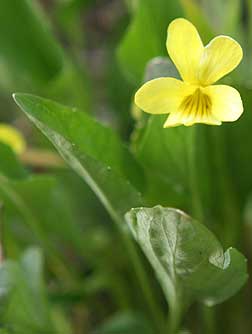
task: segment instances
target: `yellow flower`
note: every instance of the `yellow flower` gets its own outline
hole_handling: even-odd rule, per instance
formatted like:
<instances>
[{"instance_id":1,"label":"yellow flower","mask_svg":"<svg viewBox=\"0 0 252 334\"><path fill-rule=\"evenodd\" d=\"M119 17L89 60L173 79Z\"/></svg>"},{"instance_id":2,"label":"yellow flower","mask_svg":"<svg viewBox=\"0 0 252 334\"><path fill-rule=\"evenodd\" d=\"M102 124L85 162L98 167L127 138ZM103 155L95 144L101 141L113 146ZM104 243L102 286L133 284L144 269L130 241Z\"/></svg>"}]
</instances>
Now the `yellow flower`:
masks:
<instances>
[{"instance_id":1,"label":"yellow flower","mask_svg":"<svg viewBox=\"0 0 252 334\"><path fill-rule=\"evenodd\" d=\"M241 46L234 40L227 36L216 36L205 48L196 29L190 22L182 18L178 18L171 22L168 28L167 49L170 57L176 66L180 74L183 81L168 77L157 78L146 83L138 90L135 96L135 101L136 105L146 112L152 114L170 114L164 125L164 128L183 124L189 126L198 123L202 123L214 125L219 125L224 121L235 121L240 117L243 111L243 105L239 92L230 86L224 85L211 85L237 67L241 60L243 55Z\"/></svg>"},{"instance_id":2,"label":"yellow flower","mask_svg":"<svg viewBox=\"0 0 252 334\"><path fill-rule=\"evenodd\" d=\"M11 147L16 154L21 154L25 151L26 145L25 140L21 133L14 128L14 127L4 124L0 124L0 142L2 142L5 144L6 144Z\"/></svg>"}]
</instances>

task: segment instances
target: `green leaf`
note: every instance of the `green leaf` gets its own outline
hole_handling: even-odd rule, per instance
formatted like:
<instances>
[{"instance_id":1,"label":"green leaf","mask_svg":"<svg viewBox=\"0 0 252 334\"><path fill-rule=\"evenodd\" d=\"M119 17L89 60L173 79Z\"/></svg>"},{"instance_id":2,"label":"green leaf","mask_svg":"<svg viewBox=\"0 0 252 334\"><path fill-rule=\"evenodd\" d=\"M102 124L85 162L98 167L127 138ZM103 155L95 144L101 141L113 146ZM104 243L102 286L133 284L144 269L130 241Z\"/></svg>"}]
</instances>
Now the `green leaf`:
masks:
<instances>
[{"instance_id":1,"label":"green leaf","mask_svg":"<svg viewBox=\"0 0 252 334\"><path fill-rule=\"evenodd\" d=\"M244 201L246 201L251 192L252 178L251 170L252 158L252 151L245 144L250 133L251 129L252 121L252 114L246 111L250 110L252 101L252 90L243 88L240 87L239 91L240 91L242 98L245 112L239 120L228 127L226 125L224 129L226 134L225 146L227 153L229 170L231 174L234 181L241 205L243 206ZM241 165L242 167L242 171L240 171Z\"/></svg>"},{"instance_id":2,"label":"green leaf","mask_svg":"<svg viewBox=\"0 0 252 334\"><path fill-rule=\"evenodd\" d=\"M198 300L208 305L214 305L222 302L234 295L245 283L247 279L246 264L246 260L244 256L235 249L230 248L224 252L221 245L213 234L202 224L194 220L181 211L174 209L157 206L153 208L139 208L133 209L125 216L135 238L153 267L169 304L171 311L176 320L180 317L180 313L191 304L194 300Z\"/></svg>"},{"instance_id":3,"label":"green leaf","mask_svg":"<svg viewBox=\"0 0 252 334\"><path fill-rule=\"evenodd\" d=\"M148 184L149 187L144 194L149 205L154 205L158 203L166 206L170 206L174 205L187 211L191 214L196 214L198 219L205 213L205 217L213 215L212 209L215 198L217 184L210 183L213 177L212 170L213 166L208 155L210 142L209 137L210 130L205 125L197 125L193 127L187 127L181 126L168 129L164 129L163 124L168 115L156 115L149 117L146 125L134 143L135 153L138 159L146 169ZM199 200L204 205L203 209L198 207Z\"/></svg>"},{"instance_id":4,"label":"green leaf","mask_svg":"<svg viewBox=\"0 0 252 334\"><path fill-rule=\"evenodd\" d=\"M41 244L51 259L60 257L59 251L62 250L62 245L71 245L80 252L83 248L81 234L82 230L77 224L67 197L65 192L59 185L57 179L50 176L34 176L20 180L11 180L0 174L0 200L4 203L6 224L5 231L9 236L22 243L34 241L34 239Z\"/></svg>"},{"instance_id":5,"label":"green leaf","mask_svg":"<svg viewBox=\"0 0 252 334\"><path fill-rule=\"evenodd\" d=\"M25 178L28 174L27 172L18 159L12 149L8 146L2 143L0 143L0 172L4 174L6 176L10 178L19 179Z\"/></svg>"},{"instance_id":6,"label":"green leaf","mask_svg":"<svg viewBox=\"0 0 252 334\"><path fill-rule=\"evenodd\" d=\"M7 333L33 334L34 333L47 333L55 331L50 314L50 310L45 291L45 287L42 278L42 269L43 261L41 251L35 248L29 248L23 255L19 262L9 260L1 264L0 269L0 288L1 292L0 297L0 304L1 308L0 317L2 326L7 329Z\"/></svg>"},{"instance_id":7,"label":"green leaf","mask_svg":"<svg viewBox=\"0 0 252 334\"><path fill-rule=\"evenodd\" d=\"M205 14L200 5L197 1L193 0L180 0L181 6L183 7L185 14L186 18L192 22L195 25L199 32L202 40L203 40L204 44L207 44L214 36L214 31L213 29L208 22L208 19Z\"/></svg>"},{"instance_id":8,"label":"green leaf","mask_svg":"<svg viewBox=\"0 0 252 334\"><path fill-rule=\"evenodd\" d=\"M129 312L125 312L123 313L119 313L117 314L105 321L105 323L97 329L96 333L99 334L136 334L140 333L149 334L153 334L153 330L151 329L150 325L143 316Z\"/></svg>"},{"instance_id":9,"label":"green leaf","mask_svg":"<svg viewBox=\"0 0 252 334\"><path fill-rule=\"evenodd\" d=\"M141 138L136 147L136 153L139 160L147 167L155 172L165 176L170 179L172 179L175 183L179 180L182 186L186 184L188 169L187 157L186 153L187 149L187 137L189 137L192 131L191 128L186 129L183 127L178 127L167 130L163 128L163 123L167 116L151 116L148 121L147 125Z\"/></svg>"},{"instance_id":10,"label":"green leaf","mask_svg":"<svg viewBox=\"0 0 252 334\"><path fill-rule=\"evenodd\" d=\"M241 30L242 6L240 4L239 0L231 0L227 1L223 0L214 0L210 2L206 0L203 0L201 4L203 11L205 11L208 20L213 28L215 32L222 34L230 34L237 38L240 34ZM222 14L225 13L225 15Z\"/></svg>"},{"instance_id":11,"label":"green leaf","mask_svg":"<svg viewBox=\"0 0 252 334\"><path fill-rule=\"evenodd\" d=\"M91 103L90 98L91 94L90 90L89 81L85 67L82 63L81 70L76 64L72 62L53 34L48 18L40 5L38 0L25 0L21 1L17 0L13 0L11 6L7 0L0 1L0 42L1 46L0 55L0 86L5 89L8 93L25 88L27 90L34 93L42 91L44 95L54 98L58 98L66 103L73 103L78 106L86 108L90 108Z\"/></svg>"},{"instance_id":12,"label":"green leaf","mask_svg":"<svg viewBox=\"0 0 252 334\"><path fill-rule=\"evenodd\" d=\"M35 125L48 137L71 167L86 181L96 194L113 218L117 221L121 220L126 211L127 211L137 203L142 203L141 195L137 189L141 189L143 183L142 178L142 173L140 168L126 147L112 130L103 126L96 121L85 114L74 109L66 107L49 100L26 94L15 94L14 98L17 103Z\"/></svg>"},{"instance_id":13,"label":"green leaf","mask_svg":"<svg viewBox=\"0 0 252 334\"><path fill-rule=\"evenodd\" d=\"M136 9L130 25L118 49L118 56L119 62L124 72L133 83L139 83L142 79L145 67L148 61L152 58L158 56L167 55L165 44L168 24L172 21L171 20L182 15L182 11L178 1L156 0L140 0L136 5Z\"/></svg>"},{"instance_id":14,"label":"green leaf","mask_svg":"<svg viewBox=\"0 0 252 334\"><path fill-rule=\"evenodd\" d=\"M27 81L37 85L46 83L57 75L63 66L63 55L59 46L51 33L48 23L42 13L37 1L21 0L13 0L10 7L9 0L2 0L0 4L0 40L1 48L0 53L1 59L0 64L1 80L6 86L17 87L17 82L22 83L22 88Z\"/></svg>"}]
</instances>

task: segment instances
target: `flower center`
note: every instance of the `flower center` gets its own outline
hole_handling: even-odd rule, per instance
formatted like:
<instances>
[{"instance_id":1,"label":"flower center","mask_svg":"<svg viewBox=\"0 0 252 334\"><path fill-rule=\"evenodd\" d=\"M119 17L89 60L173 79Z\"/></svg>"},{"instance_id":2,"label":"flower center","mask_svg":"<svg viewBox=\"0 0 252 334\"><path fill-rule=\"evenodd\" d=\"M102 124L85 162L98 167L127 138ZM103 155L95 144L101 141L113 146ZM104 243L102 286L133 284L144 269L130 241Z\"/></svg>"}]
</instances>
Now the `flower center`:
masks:
<instances>
[{"instance_id":1,"label":"flower center","mask_svg":"<svg viewBox=\"0 0 252 334\"><path fill-rule=\"evenodd\" d=\"M212 104L210 97L202 92L200 88L197 88L193 94L186 97L185 98L182 102L179 109L188 120L188 118L192 121L196 119L197 118L202 118L209 117L210 115Z\"/></svg>"}]
</instances>

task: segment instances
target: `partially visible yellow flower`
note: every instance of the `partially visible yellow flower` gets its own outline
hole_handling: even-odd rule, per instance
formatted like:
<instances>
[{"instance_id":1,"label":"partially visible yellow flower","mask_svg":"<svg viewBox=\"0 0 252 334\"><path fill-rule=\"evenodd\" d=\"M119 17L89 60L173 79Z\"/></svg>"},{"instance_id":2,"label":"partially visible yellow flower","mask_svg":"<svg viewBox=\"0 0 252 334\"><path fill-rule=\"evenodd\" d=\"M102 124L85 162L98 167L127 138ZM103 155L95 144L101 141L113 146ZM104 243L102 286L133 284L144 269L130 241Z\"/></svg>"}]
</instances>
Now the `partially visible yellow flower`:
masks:
<instances>
[{"instance_id":1,"label":"partially visible yellow flower","mask_svg":"<svg viewBox=\"0 0 252 334\"><path fill-rule=\"evenodd\" d=\"M2 123L1 125L0 123L0 142L2 142L6 144L11 147L16 154L21 154L25 151L26 145L25 139L21 133L13 127Z\"/></svg>"},{"instance_id":2,"label":"partially visible yellow flower","mask_svg":"<svg viewBox=\"0 0 252 334\"><path fill-rule=\"evenodd\" d=\"M165 128L182 124L188 126L198 123L202 123L214 125L219 125L224 121L235 121L240 117L243 111L243 105L239 92L230 86L224 85L212 85L214 83L237 67L241 60L243 55L241 46L233 39L227 36L216 36L205 48L194 25L182 18L178 18L171 22L168 28L167 49L170 57L176 66L180 74L183 81L168 77L165 77L152 80L143 85L137 92L135 96L135 101L136 105L146 112L153 114L170 114L164 125Z\"/></svg>"}]
</instances>

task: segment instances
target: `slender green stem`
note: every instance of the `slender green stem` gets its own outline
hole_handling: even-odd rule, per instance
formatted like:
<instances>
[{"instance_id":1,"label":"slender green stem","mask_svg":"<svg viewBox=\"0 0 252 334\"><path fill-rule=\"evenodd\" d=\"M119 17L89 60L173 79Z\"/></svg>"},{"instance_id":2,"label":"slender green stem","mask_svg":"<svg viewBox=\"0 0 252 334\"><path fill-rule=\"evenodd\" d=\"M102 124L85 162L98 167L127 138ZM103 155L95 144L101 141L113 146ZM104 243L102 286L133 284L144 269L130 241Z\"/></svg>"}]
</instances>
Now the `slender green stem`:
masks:
<instances>
[{"instance_id":1,"label":"slender green stem","mask_svg":"<svg viewBox=\"0 0 252 334\"><path fill-rule=\"evenodd\" d=\"M164 326L164 320L160 306L156 302L155 298L152 292L151 284L149 282L147 274L139 255L136 247L132 239L128 234L123 231L121 231L122 238L124 243L126 247L137 277L139 281L139 285L142 290L145 299L156 326L161 333Z\"/></svg>"},{"instance_id":2,"label":"slender green stem","mask_svg":"<svg viewBox=\"0 0 252 334\"><path fill-rule=\"evenodd\" d=\"M204 324L203 332L207 334L214 334L218 332L218 330L215 316L215 312L214 308L203 305L202 304L200 309Z\"/></svg>"},{"instance_id":3,"label":"slender green stem","mask_svg":"<svg viewBox=\"0 0 252 334\"><path fill-rule=\"evenodd\" d=\"M191 131L190 139L188 142L188 152L187 150L188 155L189 177L190 186L192 202L192 210L193 216L197 218L200 222L205 223L205 218L204 209L202 204L202 200L200 195L199 188L198 172L196 162L196 135L198 130L195 126ZM216 333L216 323L213 309L203 305L201 305L200 308L204 324L204 333L212 334ZM203 134L205 135L205 131Z\"/></svg>"},{"instance_id":4,"label":"slender green stem","mask_svg":"<svg viewBox=\"0 0 252 334\"><path fill-rule=\"evenodd\" d=\"M236 244L239 239L241 235L239 222L241 219L236 197L231 180L229 175L229 171L227 167L225 149L223 139L223 132L217 131L220 129L212 129L212 139L214 151L215 162L219 188L220 197L222 198L222 208L223 215L224 239L224 244L228 245L232 245Z\"/></svg>"},{"instance_id":5,"label":"slender green stem","mask_svg":"<svg viewBox=\"0 0 252 334\"><path fill-rule=\"evenodd\" d=\"M210 131L202 133L202 135L206 135L210 134L212 155L210 157L214 162L214 176L216 179L220 199L222 200L220 210L223 217L223 223L225 243L228 244L234 244L239 238L239 231L237 222L240 220L240 215L233 187L231 183L226 161L225 149L223 139L224 130L220 131L220 129L207 129ZM198 128L195 127L190 130L187 151L188 170L189 176L189 185L191 194L192 212L193 216L203 223L205 222L205 213L202 204L202 200L198 183L203 181L198 179L198 169L196 157L197 142L204 140L204 138L195 138L198 133ZM204 306L200 306L200 311L203 321L203 332L209 334L213 334L218 332L218 327L216 323L215 309ZM207 149L206 145L203 149Z\"/></svg>"},{"instance_id":6,"label":"slender green stem","mask_svg":"<svg viewBox=\"0 0 252 334\"><path fill-rule=\"evenodd\" d=\"M195 217L201 221L203 220L204 215L198 187L197 171L197 167L195 161L195 152L196 144L195 146L196 131L195 127L187 129L189 135L186 144L186 150L188 167L189 181L189 185L191 196L192 209L192 213ZM175 302L172 306L170 303L167 325L164 334L175 334L178 332L180 324L184 309L182 309L182 305L186 304L185 301L180 302L180 298L176 298Z\"/></svg>"},{"instance_id":7,"label":"slender green stem","mask_svg":"<svg viewBox=\"0 0 252 334\"><path fill-rule=\"evenodd\" d=\"M199 221L204 222L204 212L201 199L200 197L198 185L198 172L196 162L196 134L197 128L194 127L187 130L190 131L190 136L188 142L187 152L187 156L189 171L188 170L189 176L189 183L191 195L192 207L192 212L193 216L199 220Z\"/></svg>"},{"instance_id":8,"label":"slender green stem","mask_svg":"<svg viewBox=\"0 0 252 334\"><path fill-rule=\"evenodd\" d=\"M0 174L0 188L3 193L15 206L20 213L24 218L25 223L30 227L34 234L38 239L45 250L46 250L51 263L52 263L52 267L59 277L65 277L68 281L73 283L76 281L76 277L74 277L74 273L73 269L70 270L65 263L62 257L55 255L56 253L54 248L52 244L48 240L43 229L40 226L39 222L30 209L24 201L22 197L17 194L10 183L6 177Z\"/></svg>"},{"instance_id":9,"label":"slender green stem","mask_svg":"<svg viewBox=\"0 0 252 334\"><path fill-rule=\"evenodd\" d=\"M177 334L178 332L183 312L182 304L178 297L178 301L176 298L174 305L170 305L168 320L165 332L163 333L166 334Z\"/></svg>"},{"instance_id":10,"label":"slender green stem","mask_svg":"<svg viewBox=\"0 0 252 334\"><path fill-rule=\"evenodd\" d=\"M3 205L1 201L0 204L0 264L3 261L4 257L3 240Z\"/></svg>"}]
</instances>

